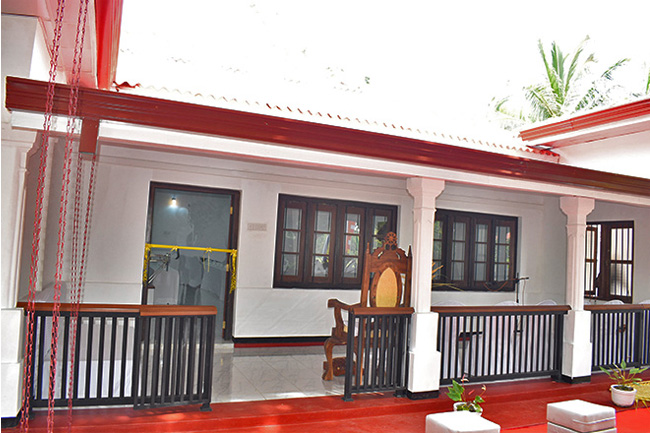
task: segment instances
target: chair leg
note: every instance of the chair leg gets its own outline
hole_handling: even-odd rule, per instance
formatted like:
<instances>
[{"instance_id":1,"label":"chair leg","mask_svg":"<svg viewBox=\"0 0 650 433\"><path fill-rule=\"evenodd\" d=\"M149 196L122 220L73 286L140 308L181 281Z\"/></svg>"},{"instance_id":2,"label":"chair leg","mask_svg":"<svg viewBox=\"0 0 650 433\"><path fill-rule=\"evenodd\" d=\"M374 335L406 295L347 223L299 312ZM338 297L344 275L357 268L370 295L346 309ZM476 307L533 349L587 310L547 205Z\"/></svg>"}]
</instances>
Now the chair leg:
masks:
<instances>
[{"instance_id":1,"label":"chair leg","mask_svg":"<svg viewBox=\"0 0 650 433\"><path fill-rule=\"evenodd\" d=\"M335 344L330 337L324 342L324 347L326 358L326 368L321 379L326 380L333 380L333 349Z\"/></svg>"}]
</instances>

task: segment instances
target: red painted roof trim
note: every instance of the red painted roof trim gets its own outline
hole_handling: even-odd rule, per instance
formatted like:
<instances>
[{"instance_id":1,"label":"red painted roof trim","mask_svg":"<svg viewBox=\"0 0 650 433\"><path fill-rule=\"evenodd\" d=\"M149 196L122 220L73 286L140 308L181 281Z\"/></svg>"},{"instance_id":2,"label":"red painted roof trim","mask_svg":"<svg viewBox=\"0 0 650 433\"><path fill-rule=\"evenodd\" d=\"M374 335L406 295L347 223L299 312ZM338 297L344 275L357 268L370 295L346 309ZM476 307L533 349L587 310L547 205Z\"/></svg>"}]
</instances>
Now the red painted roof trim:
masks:
<instances>
[{"instance_id":1,"label":"red painted roof trim","mask_svg":"<svg viewBox=\"0 0 650 433\"><path fill-rule=\"evenodd\" d=\"M520 132L520 136L523 140L528 141L536 140L600 126L650 115L650 99L644 99L638 101L574 117L573 118L524 130Z\"/></svg>"},{"instance_id":2,"label":"red painted roof trim","mask_svg":"<svg viewBox=\"0 0 650 433\"><path fill-rule=\"evenodd\" d=\"M366 157L371 157L422 165L506 177L592 188L604 191L650 196L650 180L517 157L421 140L258 114L94 89L79 88L78 115L83 118L102 119L162 128L299 147ZM37 112L44 112L48 83L7 76L6 103L7 109ZM66 115L70 87L58 84L55 89L54 113Z\"/></svg>"},{"instance_id":3,"label":"red painted roof trim","mask_svg":"<svg viewBox=\"0 0 650 433\"><path fill-rule=\"evenodd\" d=\"M123 4L123 0L95 0L95 9L97 40L97 78L98 88L103 89L110 89L115 79L119 49L119 45Z\"/></svg>"}]
</instances>

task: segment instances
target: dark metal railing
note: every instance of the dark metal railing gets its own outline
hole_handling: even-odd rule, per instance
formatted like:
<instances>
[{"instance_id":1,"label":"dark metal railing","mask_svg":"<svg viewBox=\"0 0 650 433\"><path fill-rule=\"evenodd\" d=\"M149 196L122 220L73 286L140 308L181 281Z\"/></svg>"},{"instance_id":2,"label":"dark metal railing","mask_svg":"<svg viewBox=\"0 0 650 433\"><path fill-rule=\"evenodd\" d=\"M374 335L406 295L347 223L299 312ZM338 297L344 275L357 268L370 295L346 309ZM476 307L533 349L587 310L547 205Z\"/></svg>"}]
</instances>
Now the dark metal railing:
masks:
<instances>
[{"instance_id":1,"label":"dark metal railing","mask_svg":"<svg viewBox=\"0 0 650 433\"><path fill-rule=\"evenodd\" d=\"M630 366L650 365L650 305L645 304L633 305L627 304L619 305L593 305L585 306L586 310L591 311L592 370L597 371L601 366L608 368L615 364L620 364L623 360Z\"/></svg>"},{"instance_id":2,"label":"dark metal railing","mask_svg":"<svg viewBox=\"0 0 650 433\"><path fill-rule=\"evenodd\" d=\"M70 368L72 362L71 341L74 337L74 359L72 401L74 406L108 405L125 404L132 402L131 375L133 363L133 349L138 312L137 309L122 308L121 311L108 311L102 306L90 305L80 308L76 330L73 336L73 330L70 304L61 304L59 327L59 335L56 348L57 353L54 398L55 406L66 406L69 394ZM47 407L52 345L52 303L38 303L36 307L34 318L34 350L31 367L32 377L31 407Z\"/></svg>"},{"instance_id":3,"label":"dark metal railing","mask_svg":"<svg viewBox=\"0 0 650 433\"><path fill-rule=\"evenodd\" d=\"M559 377L561 372L563 329L563 317L570 308L567 306L493 306L489 307L433 307L432 311L439 313L438 337L438 349L441 354L441 384L450 384L453 379L458 379L464 376L476 380L493 380L517 378L550 376Z\"/></svg>"},{"instance_id":4,"label":"dark metal railing","mask_svg":"<svg viewBox=\"0 0 650 433\"><path fill-rule=\"evenodd\" d=\"M57 350L54 401L54 406L67 406L69 392L72 340L74 337L74 356L72 400L73 406L116 405L132 404L136 407L202 403L202 409L209 408L211 392L215 307L80 304L76 330L73 334L72 304L61 304ZM37 303L35 307L33 351L31 369L32 378L31 407L48 407L52 319L52 303ZM26 303L19 303L18 307L27 308ZM141 362L148 355L147 362ZM144 350L149 347L153 352Z\"/></svg>"},{"instance_id":5,"label":"dark metal railing","mask_svg":"<svg viewBox=\"0 0 650 433\"><path fill-rule=\"evenodd\" d=\"M134 374L136 395L134 406L138 408L202 403L201 410L210 410L210 406L215 332L215 315L197 314L202 308L192 311L192 307L151 306L142 308L139 333L140 337L136 352L135 370Z\"/></svg>"},{"instance_id":6,"label":"dark metal railing","mask_svg":"<svg viewBox=\"0 0 650 433\"><path fill-rule=\"evenodd\" d=\"M351 401L352 393L360 393L394 391L399 396L403 396L406 390L407 372L407 358L411 316L414 310L408 307L381 308L356 307L351 309L349 317L344 396L344 401Z\"/></svg>"}]
</instances>

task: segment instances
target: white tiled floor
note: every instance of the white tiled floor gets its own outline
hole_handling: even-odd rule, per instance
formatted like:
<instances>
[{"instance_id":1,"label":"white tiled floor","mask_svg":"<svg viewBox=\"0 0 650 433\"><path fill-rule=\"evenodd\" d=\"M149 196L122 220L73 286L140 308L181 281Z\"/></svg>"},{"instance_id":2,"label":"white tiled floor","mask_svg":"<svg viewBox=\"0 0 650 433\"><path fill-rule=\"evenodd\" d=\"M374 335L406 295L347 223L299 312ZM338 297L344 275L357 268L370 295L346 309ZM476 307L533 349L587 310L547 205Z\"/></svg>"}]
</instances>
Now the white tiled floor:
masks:
<instances>
[{"instance_id":1,"label":"white tiled floor","mask_svg":"<svg viewBox=\"0 0 650 433\"><path fill-rule=\"evenodd\" d=\"M340 376L331 381L322 381L324 354L322 346L304 347L256 348L239 348L219 347L215 350L212 395L212 402L228 402L307 397L312 396L343 395L344 385L344 377ZM335 356L344 356L344 348L336 348Z\"/></svg>"}]
</instances>

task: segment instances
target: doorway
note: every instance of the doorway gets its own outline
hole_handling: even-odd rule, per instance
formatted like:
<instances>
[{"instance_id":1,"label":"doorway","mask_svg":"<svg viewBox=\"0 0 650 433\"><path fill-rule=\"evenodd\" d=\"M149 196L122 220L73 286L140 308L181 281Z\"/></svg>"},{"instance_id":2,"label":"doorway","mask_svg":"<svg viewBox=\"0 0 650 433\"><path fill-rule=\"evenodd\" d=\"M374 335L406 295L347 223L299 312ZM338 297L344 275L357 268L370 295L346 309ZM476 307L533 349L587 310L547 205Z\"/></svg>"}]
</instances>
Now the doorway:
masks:
<instances>
[{"instance_id":1,"label":"doorway","mask_svg":"<svg viewBox=\"0 0 650 433\"><path fill-rule=\"evenodd\" d=\"M216 306L218 312L217 319L216 342L227 342L232 340L234 298L233 267L236 256L238 224L239 192L235 191L151 182L150 188L145 269L144 270L142 304L199 305Z\"/></svg>"}]
</instances>

